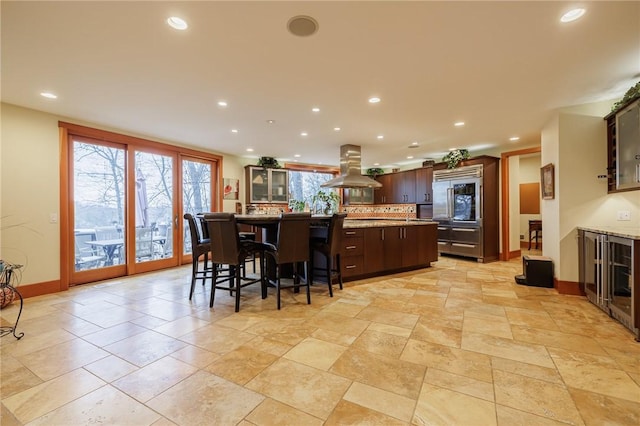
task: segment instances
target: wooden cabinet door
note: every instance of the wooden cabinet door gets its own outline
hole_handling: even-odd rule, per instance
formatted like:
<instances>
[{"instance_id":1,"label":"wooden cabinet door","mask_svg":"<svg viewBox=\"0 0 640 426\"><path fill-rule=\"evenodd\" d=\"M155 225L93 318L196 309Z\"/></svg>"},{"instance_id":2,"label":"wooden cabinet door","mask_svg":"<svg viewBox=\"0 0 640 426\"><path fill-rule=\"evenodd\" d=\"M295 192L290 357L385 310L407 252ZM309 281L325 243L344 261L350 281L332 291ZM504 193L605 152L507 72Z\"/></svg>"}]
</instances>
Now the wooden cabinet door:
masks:
<instances>
[{"instance_id":1,"label":"wooden cabinet door","mask_svg":"<svg viewBox=\"0 0 640 426\"><path fill-rule=\"evenodd\" d=\"M417 175L416 170L410 170L402 172L403 178L402 176L403 185L404 199L403 203L407 203L411 204L416 203L416 177Z\"/></svg>"},{"instance_id":2,"label":"wooden cabinet door","mask_svg":"<svg viewBox=\"0 0 640 426\"><path fill-rule=\"evenodd\" d=\"M364 263L365 273L372 273L382 271L384 268L384 247L383 232L384 228L369 228L364 230Z\"/></svg>"},{"instance_id":3,"label":"wooden cabinet door","mask_svg":"<svg viewBox=\"0 0 640 426\"><path fill-rule=\"evenodd\" d=\"M402 237L403 233L401 227L384 227L383 229L384 261L384 270L391 270L403 267L402 258L403 241Z\"/></svg>"},{"instance_id":4,"label":"wooden cabinet door","mask_svg":"<svg viewBox=\"0 0 640 426\"><path fill-rule=\"evenodd\" d=\"M392 202L390 196L393 192L391 187L392 183L391 180L391 175L381 175L376 177L376 180L382 184L382 187L374 190L374 200L375 204L384 204Z\"/></svg>"},{"instance_id":5,"label":"wooden cabinet door","mask_svg":"<svg viewBox=\"0 0 640 426\"><path fill-rule=\"evenodd\" d=\"M433 171L433 167L424 167L416 170L416 203L421 204L429 204L433 203L432 192Z\"/></svg>"},{"instance_id":6,"label":"wooden cabinet door","mask_svg":"<svg viewBox=\"0 0 640 426\"><path fill-rule=\"evenodd\" d=\"M417 246L418 260L418 264L424 264L436 261L438 260L437 231L437 226L428 226L415 226L418 237Z\"/></svg>"},{"instance_id":7,"label":"wooden cabinet door","mask_svg":"<svg viewBox=\"0 0 640 426\"><path fill-rule=\"evenodd\" d=\"M414 266L420 264L418 247L419 239L419 229L424 226L408 226L400 228L401 233L402 257L402 266L405 267Z\"/></svg>"}]
</instances>

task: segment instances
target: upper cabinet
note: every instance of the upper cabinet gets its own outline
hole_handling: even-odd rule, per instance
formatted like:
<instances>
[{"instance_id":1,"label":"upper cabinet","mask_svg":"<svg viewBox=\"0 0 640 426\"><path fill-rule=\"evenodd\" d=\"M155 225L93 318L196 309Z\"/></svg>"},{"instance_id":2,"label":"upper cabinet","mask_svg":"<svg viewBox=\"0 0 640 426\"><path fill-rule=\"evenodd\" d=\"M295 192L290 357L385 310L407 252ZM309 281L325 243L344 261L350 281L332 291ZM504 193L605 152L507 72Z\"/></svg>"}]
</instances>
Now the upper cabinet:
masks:
<instances>
[{"instance_id":1,"label":"upper cabinet","mask_svg":"<svg viewBox=\"0 0 640 426\"><path fill-rule=\"evenodd\" d=\"M384 174L376 177L376 180L382 184L382 188L376 188L374 191L374 204L382 204L393 203L392 198L393 195L391 176L390 174Z\"/></svg>"},{"instance_id":2,"label":"upper cabinet","mask_svg":"<svg viewBox=\"0 0 640 426\"><path fill-rule=\"evenodd\" d=\"M608 192L640 190L640 99L636 99L615 113L604 117L607 121L608 151Z\"/></svg>"},{"instance_id":3,"label":"upper cabinet","mask_svg":"<svg viewBox=\"0 0 640 426\"><path fill-rule=\"evenodd\" d=\"M247 204L258 203L266 203L287 204L289 200L288 189L288 170L284 169L273 169L256 166L246 166L245 171L247 187L246 194L246 200Z\"/></svg>"},{"instance_id":4,"label":"upper cabinet","mask_svg":"<svg viewBox=\"0 0 640 426\"><path fill-rule=\"evenodd\" d=\"M416 170L408 170L391 174L392 188L392 203L416 203Z\"/></svg>"},{"instance_id":5,"label":"upper cabinet","mask_svg":"<svg viewBox=\"0 0 640 426\"><path fill-rule=\"evenodd\" d=\"M350 205L373 204L374 202L374 188L345 188L343 191L343 205Z\"/></svg>"},{"instance_id":6,"label":"upper cabinet","mask_svg":"<svg viewBox=\"0 0 640 426\"><path fill-rule=\"evenodd\" d=\"M433 204L432 190L433 172L433 167L423 167L416 170L416 198L415 202L418 204Z\"/></svg>"}]
</instances>

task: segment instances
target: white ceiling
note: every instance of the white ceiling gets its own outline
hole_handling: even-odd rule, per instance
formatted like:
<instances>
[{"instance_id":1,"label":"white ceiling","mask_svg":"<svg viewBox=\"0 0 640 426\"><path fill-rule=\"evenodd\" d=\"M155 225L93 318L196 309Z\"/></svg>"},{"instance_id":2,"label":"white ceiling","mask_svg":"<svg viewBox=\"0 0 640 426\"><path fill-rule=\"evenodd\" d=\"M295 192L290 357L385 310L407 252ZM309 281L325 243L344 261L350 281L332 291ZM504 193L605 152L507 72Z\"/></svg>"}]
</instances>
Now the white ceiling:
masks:
<instances>
[{"instance_id":1,"label":"white ceiling","mask_svg":"<svg viewBox=\"0 0 640 426\"><path fill-rule=\"evenodd\" d=\"M540 143L540 131L555 108L606 99L617 99L640 78L640 2L582 2L588 13L579 21L561 25L558 18L576 2L323 2L51 2L1 1L2 101L134 134L240 156L271 156L291 162L298 153L302 163L338 165L339 146L346 143L362 145L364 167L407 164L409 154L419 163L425 158L440 158L450 147L513 150ZM311 37L296 37L286 30L289 18L306 14L318 20L319 31ZM166 26L168 16L181 16L190 26L183 33ZM48 100L38 95L45 90L58 94L58 100ZM367 99L375 94L383 100L377 105L368 104ZM229 102L226 108L217 107L219 99ZM461 129L453 126L455 121L467 122ZM420 144L416 149L407 148L414 140ZM509 142L510 136L520 136L519 142ZM311 111L314 105L322 109L318 114Z\"/></svg>"}]
</instances>

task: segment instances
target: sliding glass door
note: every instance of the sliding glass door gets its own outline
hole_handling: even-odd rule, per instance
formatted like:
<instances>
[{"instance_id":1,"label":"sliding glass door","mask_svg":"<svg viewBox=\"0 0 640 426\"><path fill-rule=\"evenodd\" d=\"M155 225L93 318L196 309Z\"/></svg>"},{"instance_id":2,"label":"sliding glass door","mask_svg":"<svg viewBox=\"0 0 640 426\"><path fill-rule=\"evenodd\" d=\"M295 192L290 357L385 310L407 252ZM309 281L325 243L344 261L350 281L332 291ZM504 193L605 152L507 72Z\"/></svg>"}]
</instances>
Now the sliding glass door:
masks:
<instances>
[{"instance_id":1,"label":"sliding glass door","mask_svg":"<svg viewBox=\"0 0 640 426\"><path fill-rule=\"evenodd\" d=\"M185 212L196 213L216 210L219 205L219 163L214 156L185 154L171 147L146 141L137 146L139 140L132 138L133 143L126 143L127 137L113 136L114 140L125 139L125 144L80 135L68 134L64 169L68 171L63 177L67 189L62 195L70 217L63 228L66 249L61 253L62 267L70 285L78 284L170 267L190 262L191 245L188 228L182 217Z\"/></svg>"}]
</instances>

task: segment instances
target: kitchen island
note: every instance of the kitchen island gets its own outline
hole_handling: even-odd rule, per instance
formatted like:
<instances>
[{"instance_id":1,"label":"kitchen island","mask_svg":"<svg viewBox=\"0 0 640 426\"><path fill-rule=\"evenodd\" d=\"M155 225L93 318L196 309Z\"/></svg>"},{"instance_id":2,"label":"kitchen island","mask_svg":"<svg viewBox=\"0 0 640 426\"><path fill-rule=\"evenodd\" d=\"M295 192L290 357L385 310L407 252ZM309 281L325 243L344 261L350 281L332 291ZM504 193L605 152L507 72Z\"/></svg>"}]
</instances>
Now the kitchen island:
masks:
<instances>
[{"instance_id":1,"label":"kitchen island","mask_svg":"<svg viewBox=\"0 0 640 426\"><path fill-rule=\"evenodd\" d=\"M429 267L438 258L437 239L437 223L425 220L400 220L371 218L367 219L351 219L347 218L344 224L341 257L341 263L343 280L347 281Z\"/></svg>"},{"instance_id":2,"label":"kitchen island","mask_svg":"<svg viewBox=\"0 0 640 426\"><path fill-rule=\"evenodd\" d=\"M341 251L341 269L343 281L348 281L429 267L438 257L437 232L437 223L429 220L421 219L402 220L398 219L368 218L351 219L347 218L344 223ZM255 233L262 227L262 241L275 241L279 215L258 215L236 215L238 223L252 226ZM312 215L312 236L325 236L331 216ZM317 254L313 263L321 268L325 263L324 257Z\"/></svg>"}]
</instances>

